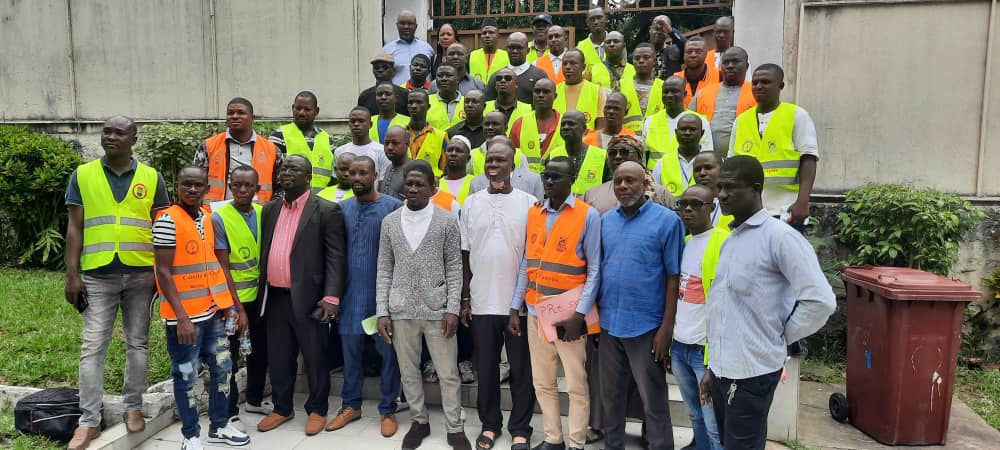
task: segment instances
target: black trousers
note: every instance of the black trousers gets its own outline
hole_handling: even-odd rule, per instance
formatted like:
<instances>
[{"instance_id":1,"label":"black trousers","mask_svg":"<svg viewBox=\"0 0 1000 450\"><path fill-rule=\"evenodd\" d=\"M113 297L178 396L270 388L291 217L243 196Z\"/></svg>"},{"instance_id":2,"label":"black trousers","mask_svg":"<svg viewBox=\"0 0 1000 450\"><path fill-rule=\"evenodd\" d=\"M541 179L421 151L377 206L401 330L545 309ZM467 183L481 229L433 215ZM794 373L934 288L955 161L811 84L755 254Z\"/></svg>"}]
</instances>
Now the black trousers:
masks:
<instances>
[{"instance_id":1,"label":"black trousers","mask_svg":"<svg viewBox=\"0 0 1000 450\"><path fill-rule=\"evenodd\" d=\"M633 378L637 386L644 409L648 446L650 450L670 450L674 448L672 425L670 416L668 390L666 380L666 372L662 364L655 361L651 351L656 329L642 335L630 338L619 338L608 334L606 330L602 330L599 345L601 384L601 398L603 403L605 442L605 448L609 450L624 450L625 423L629 385Z\"/></svg>"},{"instance_id":2,"label":"black trousers","mask_svg":"<svg viewBox=\"0 0 1000 450\"><path fill-rule=\"evenodd\" d=\"M726 450L764 449L766 442L768 413L782 372L780 368L775 372L751 378L736 380L714 376L711 388L712 403L717 422L720 440Z\"/></svg>"},{"instance_id":3,"label":"black trousers","mask_svg":"<svg viewBox=\"0 0 1000 450\"><path fill-rule=\"evenodd\" d=\"M270 286L265 313L268 338L268 360L270 368L274 412L284 416L290 415L294 409L293 399L295 382L298 369L297 356L301 350L305 364L305 373L308 380L309 392L304 411L325 416L328 410L328 399L330 392L330 374L327 349L329 334L328 325L312 319L299 320L294 315L289 290Z\"/></svg>"},{"instance_id":4,"label":"black trousers","mask_svg":"<svg viewBox=\"0 0 1000 450\"><path fill-rule=\"evenodd\" d=\"M483 431L498 433L502 430L502 422L500 386L500 353L505 344L510 368L509 384L513 404L508 425L510 435L530 438L533 430L530 424L535 404L535 395L533 386L527 334L523 333L519 336L513 336L507 330L509 315L474 315L471 324L472 337L476 348L473 362L478 374L477 408Z\"/></svg>"},{"instance_id":5,"label":"black trousers","mask_svg":"<svg viewBox=\"0 0 1000 450\"><path fill-rule=\"evenodd\" d=\"M255 301L242 304L248 316L249 334L252 350L246 359L247 379L246 400L248 404L259 406L263 400L268 364L267 334L264 320L260 316L259 302ZM241 336L237 334L229 337L230 347L230 355L233 362L233 368L230 383L230 392L228 409L229 417L235 416L239 413L238 405L239 397L236 376L238 369Z\"/></svg>"}]
</instances>

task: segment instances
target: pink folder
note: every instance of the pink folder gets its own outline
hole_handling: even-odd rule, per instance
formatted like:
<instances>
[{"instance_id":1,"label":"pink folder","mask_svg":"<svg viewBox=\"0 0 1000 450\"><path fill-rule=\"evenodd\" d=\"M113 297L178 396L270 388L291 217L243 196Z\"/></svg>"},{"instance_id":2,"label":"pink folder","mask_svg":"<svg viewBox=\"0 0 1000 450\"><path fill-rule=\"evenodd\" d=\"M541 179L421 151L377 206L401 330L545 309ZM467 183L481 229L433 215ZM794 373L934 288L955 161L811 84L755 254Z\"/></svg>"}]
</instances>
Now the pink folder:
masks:
<instances>
[{"instance_id":1,"label":"pink folder","mask_svg":"<svg viewBox=\"0 0 1000 450\"><path fill-rule=\"evenodd\" d=\"M575 313L583 288L582 284L577 287L558 295L541 297L534 306L539 326L539 334L548 342L553 342L558 336L554 325L571 317ZM599 317L596 302L588 311L585 317L587 328L587 334L598 334L600 330Z\"/></svg>"}]
</instances>

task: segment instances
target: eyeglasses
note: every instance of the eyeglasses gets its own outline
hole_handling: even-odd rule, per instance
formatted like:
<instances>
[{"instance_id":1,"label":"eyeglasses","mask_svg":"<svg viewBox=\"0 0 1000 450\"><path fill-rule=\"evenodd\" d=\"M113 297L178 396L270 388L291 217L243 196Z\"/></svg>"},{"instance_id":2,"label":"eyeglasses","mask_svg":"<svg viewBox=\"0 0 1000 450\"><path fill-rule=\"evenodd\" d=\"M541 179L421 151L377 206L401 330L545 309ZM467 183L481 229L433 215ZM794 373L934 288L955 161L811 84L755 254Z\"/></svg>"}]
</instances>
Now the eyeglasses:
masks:
<instances>
[{"instance_id":1,"label":"eyeglasses","mask_svg":"<svg viewBox=\"0 0 1000 450\"><path fill-rule=\"evenodd\" d=\"M508 75L499 75L495 77L496 82L497 81L509 82L514 79L514 76Z\"/></svg>"},{"instance_id":2,"label":"eyeglasses","mask_svg":"<svg viewBox=\"0 0 1000 450\"><path fill-rule=\"evenodd\" d=\"M551 172L541 172L540 177L543 182L547 182L551 180L553 182L558 182L567 177L567 175L559 173Z\"/></svg>"},{"instance_id":3,"label":"eyeglasses","mask_svg":"<svg viewBox=\"0 0 1000 450\"><path fill-rule=\"evenodd\" d=\"M676 201L677 209L682 209L687 207L691 207L693 209L698 209L703 207L707 205L713 204L715 203L710 203L704 202L700 200L682 200L684 199Z\"/></svg>"}]
</instances>

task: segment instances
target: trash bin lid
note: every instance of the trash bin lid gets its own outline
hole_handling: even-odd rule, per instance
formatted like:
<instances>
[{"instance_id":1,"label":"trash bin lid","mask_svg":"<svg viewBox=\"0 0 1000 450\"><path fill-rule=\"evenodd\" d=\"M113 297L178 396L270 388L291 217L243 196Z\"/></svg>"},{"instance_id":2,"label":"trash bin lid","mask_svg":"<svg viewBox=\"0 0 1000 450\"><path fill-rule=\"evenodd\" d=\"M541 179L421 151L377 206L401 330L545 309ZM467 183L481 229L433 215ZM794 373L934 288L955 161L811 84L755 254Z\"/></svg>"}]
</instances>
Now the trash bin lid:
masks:
<instances>
[{"instance_id":1,"label":"trash bin lid","mask_svg":"<svg viewBox=\"0 0 1000 450\"><path fill-rule=\"evenodd\" d=\"M967 283L920 270L910 268L875 266L852 266L844 269L842 275L843 281L862 286L887 299L900 300L947 301L971 302L979 300L983 294Z\"/></svg>"}]
</instances>

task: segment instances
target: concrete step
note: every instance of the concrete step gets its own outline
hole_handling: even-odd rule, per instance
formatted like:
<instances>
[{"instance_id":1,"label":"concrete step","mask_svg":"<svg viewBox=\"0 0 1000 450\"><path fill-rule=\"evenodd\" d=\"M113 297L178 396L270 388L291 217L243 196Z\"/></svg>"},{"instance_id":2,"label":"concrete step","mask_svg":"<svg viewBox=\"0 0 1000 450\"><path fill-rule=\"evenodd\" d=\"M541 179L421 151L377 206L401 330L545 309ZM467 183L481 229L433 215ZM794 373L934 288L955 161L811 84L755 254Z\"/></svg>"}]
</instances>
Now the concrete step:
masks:
<instances>
[{"instance_id":1,"label":"concrete step","mask_svg":"<svg viewBox=\"0 0 1000 450\"><path fill-rule=\"evenodd\" d=\"M674 376L667 375L669 394L670 414L673 425L681 427L691 427L690 421ZM363 384L362 395L364 400L377 400L381 398L378 377L366 377ZM462 384L460 397L463 406L469 408L475 408L478 391L477 383ZM425 401L430 405L441 405L440 387L438 383L424 383ZM568 415L569 401L565 379L559 376L558 387L562 415ZM331 374L331 396L339 397L343 384L343 374L338 372ZM508 383L504 382L501 386L501 409L508 411L513 407ZM300 393L307 393L309 387L305 376L297 377L295 392ZM541 413L540 408L536 403L534 412ZM336 408L340 405L330 404L331 408Z\"/></svg>"}]
</instances>

